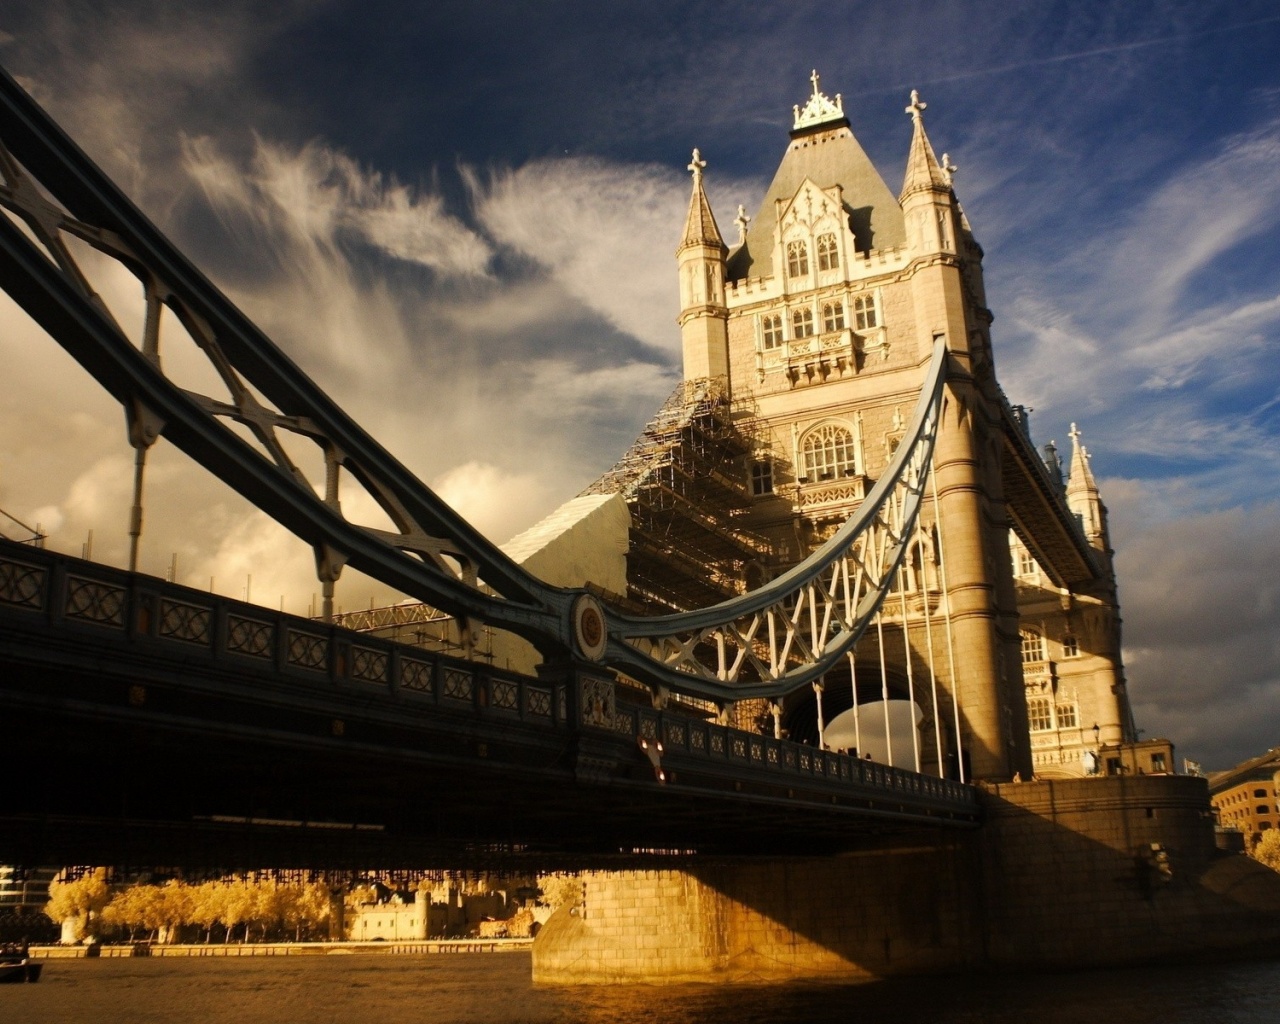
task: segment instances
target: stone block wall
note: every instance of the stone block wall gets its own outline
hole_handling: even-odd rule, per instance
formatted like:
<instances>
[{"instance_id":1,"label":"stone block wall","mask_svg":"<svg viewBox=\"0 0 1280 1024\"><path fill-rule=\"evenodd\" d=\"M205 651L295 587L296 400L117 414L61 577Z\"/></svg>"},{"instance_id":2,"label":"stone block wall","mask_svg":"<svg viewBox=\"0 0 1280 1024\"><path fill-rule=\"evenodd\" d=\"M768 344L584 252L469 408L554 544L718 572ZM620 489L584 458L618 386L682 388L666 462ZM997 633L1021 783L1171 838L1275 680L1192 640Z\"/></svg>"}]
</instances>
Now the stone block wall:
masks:
<instances>
[{"instance_id":1,"label":"stone block wall","mask_svg":"<svg viewBox=\"0 0 1280 1024\"><path fill-rule=\"evenodd\" d=\"M1223 855L1216 848L1205 780L1190 777L1122 776L991 786L986 797L986 822L979 837L989 962L995 966L1074 967L1150 961L1275 944L1280 938L1280 876L1239 855Z\"/></svg>"},{"instance_id":2,"label":"stone block wall","mask_svg":"<svg viewBox=\"0 0 1280 1024\"><path fill-rule=\"evenodd\" d=\"M916 835L912 844L829 858L697 862L681 870L588 873L583 876L584 903L574 914L562 909L542 928L534 944L534 981L545 983L690 980L760 982L821 978L844 981L979 968L1065 968L1203 957L1240 949L1280 951L1280 876L1244 857L1216 851L1205 781L1186 777L1125 776L990 786L985 793L986 822L978 832Z\"/></svg>"},{"instance_id":3,"label":"stone block wall","mask_svg":"<svg viewBox=\"0 0 1280 1024\"><path fill-rule=\"evenodd\" d=\"M574 914L560 910L540 932L535 943L534 977L539 983L707 980L764 982L816 976L844 980L951 969L975 959L976 920L959 883L973 871L971 850L953 842L940 846L866 852L845 857L700 864L690 871L600 872L583 875L584 903Z\"/></svg>"}]
</instances>

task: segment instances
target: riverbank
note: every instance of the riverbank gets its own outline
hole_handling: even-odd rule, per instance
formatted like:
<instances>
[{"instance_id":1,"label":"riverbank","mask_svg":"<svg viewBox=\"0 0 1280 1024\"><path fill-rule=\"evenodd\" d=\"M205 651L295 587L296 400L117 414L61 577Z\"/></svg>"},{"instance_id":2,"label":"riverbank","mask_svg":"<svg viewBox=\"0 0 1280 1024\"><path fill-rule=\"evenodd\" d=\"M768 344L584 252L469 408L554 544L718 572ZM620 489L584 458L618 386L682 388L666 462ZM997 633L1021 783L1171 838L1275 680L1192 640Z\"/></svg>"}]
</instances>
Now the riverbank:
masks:
<instances>
[{"instance_id":1,"label":"riverbank","mask_svg":"<svg viewBox=\"0 0 1280 1024\"><path fill-rule=\"evenodd\" d=\"M155 957L252 957L371 954L382 955L411 954L450 954L528 952L534 940L527 938L503 939L448 939L401 941L192 944L156 944L144 942L128 944L101 944L94 946L30 946L30 957L40 959L67 959Z\"/></svg>"}]
</instances>

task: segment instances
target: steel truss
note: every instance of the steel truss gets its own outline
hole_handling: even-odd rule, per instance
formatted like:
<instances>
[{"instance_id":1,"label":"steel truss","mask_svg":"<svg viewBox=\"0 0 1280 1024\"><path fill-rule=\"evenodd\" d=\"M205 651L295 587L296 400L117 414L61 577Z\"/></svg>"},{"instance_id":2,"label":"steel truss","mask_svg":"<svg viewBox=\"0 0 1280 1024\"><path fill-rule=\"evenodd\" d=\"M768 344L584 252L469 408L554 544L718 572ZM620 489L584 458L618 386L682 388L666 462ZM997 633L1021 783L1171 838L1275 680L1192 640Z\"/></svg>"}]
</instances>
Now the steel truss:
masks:
<instances>
[{"instance_id":1,"label":"steel truss","mask_svg":"<svg viewBox=\"0 0 1280 1024\"><path fill-rule=\"evenodd\" d=\"M524 636L548 656L587 658L654 687L724 703L751 697L777 698L821 676L851 649L884 601L914 531L939 420L945 369L945 344L936 344L912 421L891 464L855 516L806 561L759 589L700 611L645 618L625 616L605 607L587 591L552 587L533 577L493 545L372 439L179 252L7 74L0 70L0 206L9 216L0 215L0 286L125 408L140 484L147 449L162 436L311 546L327 596L345 564L467 623L476 620ZM138 277L146 299L141 347L132 343L92 287L85 266L75 260L69 238L88 244ZM183 389L165 374L160 352L161 307L168 307L215 370L227 394L208 396ZM344 473L367 490L395 526L392 532L348 520L337 498ZM323 495L318 493L285 448L288 434L317 444L324 458ZM135 540L140 528L140 507L135 507Z\"/></svg>"}]
</instances>

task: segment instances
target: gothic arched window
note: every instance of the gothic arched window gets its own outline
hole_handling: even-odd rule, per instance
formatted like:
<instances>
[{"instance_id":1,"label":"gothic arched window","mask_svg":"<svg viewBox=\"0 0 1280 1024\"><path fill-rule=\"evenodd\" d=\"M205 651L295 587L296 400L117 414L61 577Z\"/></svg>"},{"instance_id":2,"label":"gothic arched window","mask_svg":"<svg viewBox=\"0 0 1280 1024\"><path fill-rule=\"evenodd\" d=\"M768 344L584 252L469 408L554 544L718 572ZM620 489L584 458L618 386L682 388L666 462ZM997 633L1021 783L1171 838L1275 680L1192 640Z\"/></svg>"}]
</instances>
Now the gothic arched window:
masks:
<instances>
[{"instance_id":1,"label":"gothic arched window","mask_svg":"<svg viewBox=\"0 0 1280 1024\"><path fill-rule=\"evenodd\" d=\"M843 330L845 326L843 303L836 301L826 303L822 305L823 327L823 333L830 333Z\"/></svg>"},{"instance_id":2,"label":"gothic arched window","mask_svg":"<svg viewBox=\"0 0 1280 1024\"><path fill-rule=\"evenodd\" d=\"M854 301L855 329L862 330L872 329L878 326L878 318L874 293L857 296Z\"/></svg>"},{"instance_id":3,"label":"gothic arched window","mask_svg":"<svg viewBox=\"0 0 1280 1024\"><path fill-rule=\"evenodd\" d=\"M808 338L814 334L814 321L812 308L802 307L792 310L792 317L793 337L797 339Z\"/></svg>"},{"instance_id":4,"label":"gothic arched window","mask_svg":"<svg viewBox=\"0 0 1280 1024\"><path fill-rule=\"evenodd\" d=\"M781 346L783 341L782 320L780 314L766 314L761 318L762 342L764 350L770 350Z\"/></svg>"},{"instance_id":5,"label":"gothic arched window","mask_svg":"<svg viewBox=\"0 0 1280 1024\"><path fill-rule=\"evenodd\" d=\"M801 241L792 241L787 244L788 276L795 277L807 275L809 271L807 249L805 242Z\"/></svg>"},{"instance_id":6,"label":"gothic arched window","mask_svg":"<svg viewBox=\"0 0 1280 1024\"><path fill-rule=\"evenodd\" d=\"M1025 629L1021 634L1021 659L1024 664L1042 662L1047 660L1045 639L1040 633Z\"/></svg>"},{"instance_id":7,"label":"gothic arched window","mask_svg":"<svg viewBox=\"0 0 1280 1024\"><path fill-rule=\"evenodd\" d=\"M831 270L839 268L839 256L835 234L827 233L817 237L818 270Z\"/></svg>"},{"instance_id":8,"label":"gothic arched window","mask_svg":"<svg viewBox=\"0 0 1280 1024\"><path fill-rule=\"evenodd\" d=\"M806 473L810 479L825 479L853 474L856 470L856 453L853 435L848 429L834 424L825 424L813 430L804 438L802 447L803 463Z\"/></svg>"}]
</instances>

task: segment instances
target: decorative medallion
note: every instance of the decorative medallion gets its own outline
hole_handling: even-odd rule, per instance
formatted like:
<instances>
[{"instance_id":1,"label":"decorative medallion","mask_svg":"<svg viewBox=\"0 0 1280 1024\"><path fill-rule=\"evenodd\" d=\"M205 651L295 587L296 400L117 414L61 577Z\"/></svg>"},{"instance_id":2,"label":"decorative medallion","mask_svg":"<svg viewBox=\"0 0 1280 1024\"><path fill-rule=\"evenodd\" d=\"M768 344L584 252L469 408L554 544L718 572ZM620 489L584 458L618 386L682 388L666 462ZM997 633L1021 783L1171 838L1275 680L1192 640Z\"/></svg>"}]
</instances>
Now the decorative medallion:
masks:
<instances>
[{"instance_id":1,"label":"decorative medallion","mask_svg":"<svg viewBox=\"0 0 1280 1024\"><path fill-rule=\"evenodd\" d=\"M606 649L607 641L604 612L599 602L592 595L584 593L579 595L574 602L571 613L575 640L580 654L591 661L600 661Z\"/></svg>"}]
</instances>

